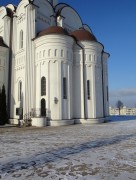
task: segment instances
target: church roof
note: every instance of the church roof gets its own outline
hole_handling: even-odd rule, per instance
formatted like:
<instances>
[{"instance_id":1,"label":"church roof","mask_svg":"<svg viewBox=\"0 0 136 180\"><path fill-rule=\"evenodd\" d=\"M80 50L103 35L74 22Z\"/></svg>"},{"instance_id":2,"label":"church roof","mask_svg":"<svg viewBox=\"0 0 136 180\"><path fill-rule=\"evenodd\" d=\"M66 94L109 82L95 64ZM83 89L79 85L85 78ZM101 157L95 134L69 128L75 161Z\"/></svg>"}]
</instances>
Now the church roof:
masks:
<instances>
[{"instance_id":1,"label":"church roof","mask_svg":"<svg viewBox=\"0 0 136 180\"><path fill-rule=\"evenodd\" d=\"M42 31L37 35L40 36L52 34L55 34L68 35L67 31L61 27L59 26L52 26Z\"/></svg>"},{"instance_id":2,"label":"church roof","mask_svg":"<svg viewBox=\"0 0 136 180\"><path fill-rule=\"evenodd\" d=\"M78 41L93 41L97 42L97 40L95 36L91 33L88 31L84 29L80 29L78 30L77 30L71 33L70 35L76 39Z\"/></svg>"},{"instance_id":3,"label":"church roof","mask_svg":"<svg viewBox=\"0 0 136 180\"><path fill-rule=\"evenodd\" d=\"M69 34L65 29L59 26L52 26L50 27L45 29L38 34L38 37L46 35L53 34L66 35L74 37L74 39L76 39L78 41L90 41L97 42L97 40L95 36L90 32L89 31L82 28L83 29L79 29L74 31Z\"/></svg>"},{"instance_id":4,"label":"church roof","mask_svg":"<svg viewBox=\"0 0 136 180\"><path fill-rule=\"evenodd\" d=\"M0 46L4 47L8 47L3 41L3 39L0 35Z\"/></svg>"}]
</instances>

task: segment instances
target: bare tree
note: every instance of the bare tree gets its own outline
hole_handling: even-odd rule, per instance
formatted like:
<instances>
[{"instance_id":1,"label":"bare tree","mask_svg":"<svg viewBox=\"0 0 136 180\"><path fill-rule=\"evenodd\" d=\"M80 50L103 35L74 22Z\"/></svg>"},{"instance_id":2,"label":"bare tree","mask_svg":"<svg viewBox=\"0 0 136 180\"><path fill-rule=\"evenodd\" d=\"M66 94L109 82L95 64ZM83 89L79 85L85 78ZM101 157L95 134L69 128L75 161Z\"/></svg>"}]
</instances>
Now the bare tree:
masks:
<instances>
[{"instance_id":1,"label":"bare tree","mask_svg":"<svg viewBox=\"0 0 136 180\"><path fill-rule=\"evenodd\" d=\"M124 106L122 101L118 100L116 104L116 106L119 110L119 116L120 114L121 107L122 109L123 107Z\"/></svg>"}]
</instances>

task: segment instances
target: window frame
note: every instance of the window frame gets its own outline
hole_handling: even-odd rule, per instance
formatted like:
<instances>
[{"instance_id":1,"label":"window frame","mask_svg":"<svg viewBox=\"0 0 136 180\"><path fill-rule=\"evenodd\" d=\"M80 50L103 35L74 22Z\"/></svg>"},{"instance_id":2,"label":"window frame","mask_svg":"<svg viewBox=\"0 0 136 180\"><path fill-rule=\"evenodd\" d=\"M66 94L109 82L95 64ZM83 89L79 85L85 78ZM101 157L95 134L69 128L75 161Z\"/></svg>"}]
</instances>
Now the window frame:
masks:
<instances>
[{"instance_id":1,"label":"window frame","mask_svg":"<svg viewBox=\"0 0 136 180\"><path fill-rule=\"evenodd\" d=\"M18 101L21 101L22 97L22 81L19 81L18 86Z\"/></svg>"},{"instance_id":2,"label":"window frame","mask_svg":"<svg viewBox=\"0 0 136 180\"><path fill-rule=\"evenodd\" d=\"M90 94L90 80L87 80L87 97L89 101L91 99Z\"/></svg>"},{"instance_id":3,"label":"window frame","mask_svg":"<svg viewBox=\"0 0 136 180\"><path fill-rule=\"evenodd\" d=\"M67 99L67 78L65 77L63 77L63 99Z\"/></svg>"},{"instance_id":4,"label":"window frame","mask_svg":"<svg viewBox=\"0 0 136 180\"><path fill-rule=\"evenodd\" d=\"M46 96L46 78L43 76L41 79L41 96Z\"/></svg>"},{"instance_id":5,"label":"window frame","mask_svg":"<svg viewBox=\"0 0 136 180\"><path fill-rule=\"evenodd\" d=\"M24 44L23 38L24 40L24 34L22 29L20 32L20 34L19 45L19 49L22 49Z\"/></svg>"}]
</instances>

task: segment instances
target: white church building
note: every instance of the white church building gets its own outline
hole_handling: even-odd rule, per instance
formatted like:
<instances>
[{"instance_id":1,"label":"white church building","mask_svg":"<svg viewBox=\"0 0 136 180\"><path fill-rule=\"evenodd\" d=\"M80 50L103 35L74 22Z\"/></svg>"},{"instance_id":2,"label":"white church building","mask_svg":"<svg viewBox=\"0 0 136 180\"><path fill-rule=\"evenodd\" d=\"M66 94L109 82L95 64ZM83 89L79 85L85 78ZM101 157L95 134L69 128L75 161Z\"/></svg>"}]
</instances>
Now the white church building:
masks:
<instances>
[{"instance_id":1,"label":"white church building","mask_svg":"<svg viewBox=\"0 0 136 180\"><path fill-rule=\"evenodd\" d=\"M48 125L53 126L66 125L80 123L93 123L104 122L109 115L108 82L107 60L110 55L104 51L104 46L99 42L92 32L88 25L84 24L77 11L67 4L63 3L58 3L57 0L21 0L17 7L9 3L6 7L2 6L0 8L0 88L4 83L6 90L7 106L10 122L14 124L18 122L18 119L32 119L32 126L44 126Z\"/></svg>"}]
</instances>

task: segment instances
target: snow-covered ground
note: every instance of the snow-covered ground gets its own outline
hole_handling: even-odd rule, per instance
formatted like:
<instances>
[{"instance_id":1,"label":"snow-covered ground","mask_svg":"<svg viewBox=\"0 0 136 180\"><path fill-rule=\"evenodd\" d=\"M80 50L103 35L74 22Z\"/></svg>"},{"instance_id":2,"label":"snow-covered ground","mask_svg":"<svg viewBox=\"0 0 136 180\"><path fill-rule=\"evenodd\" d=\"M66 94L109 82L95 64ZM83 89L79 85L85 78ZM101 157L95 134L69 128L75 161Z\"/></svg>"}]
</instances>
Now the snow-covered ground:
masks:
<instances>
[{"instance_id":1,"label":"snow-covered ground","mask_svg":"<svg viewBox=\"0 0 136 180\"><path fill-rule=\"evenodd\" d=\"M60 127L32 128L34 127L22 128L12 127L0 128L0 179L10 180L14 179L25 180L23 179L31 180L35 179L38 180L43 179L52 180L72 180L76 179L81 180L110 180L114 179L121 180L136 180L136 117L111 117L111 121L108 123L93 125L79 125Z\"/></svg>"}]
</instances>

